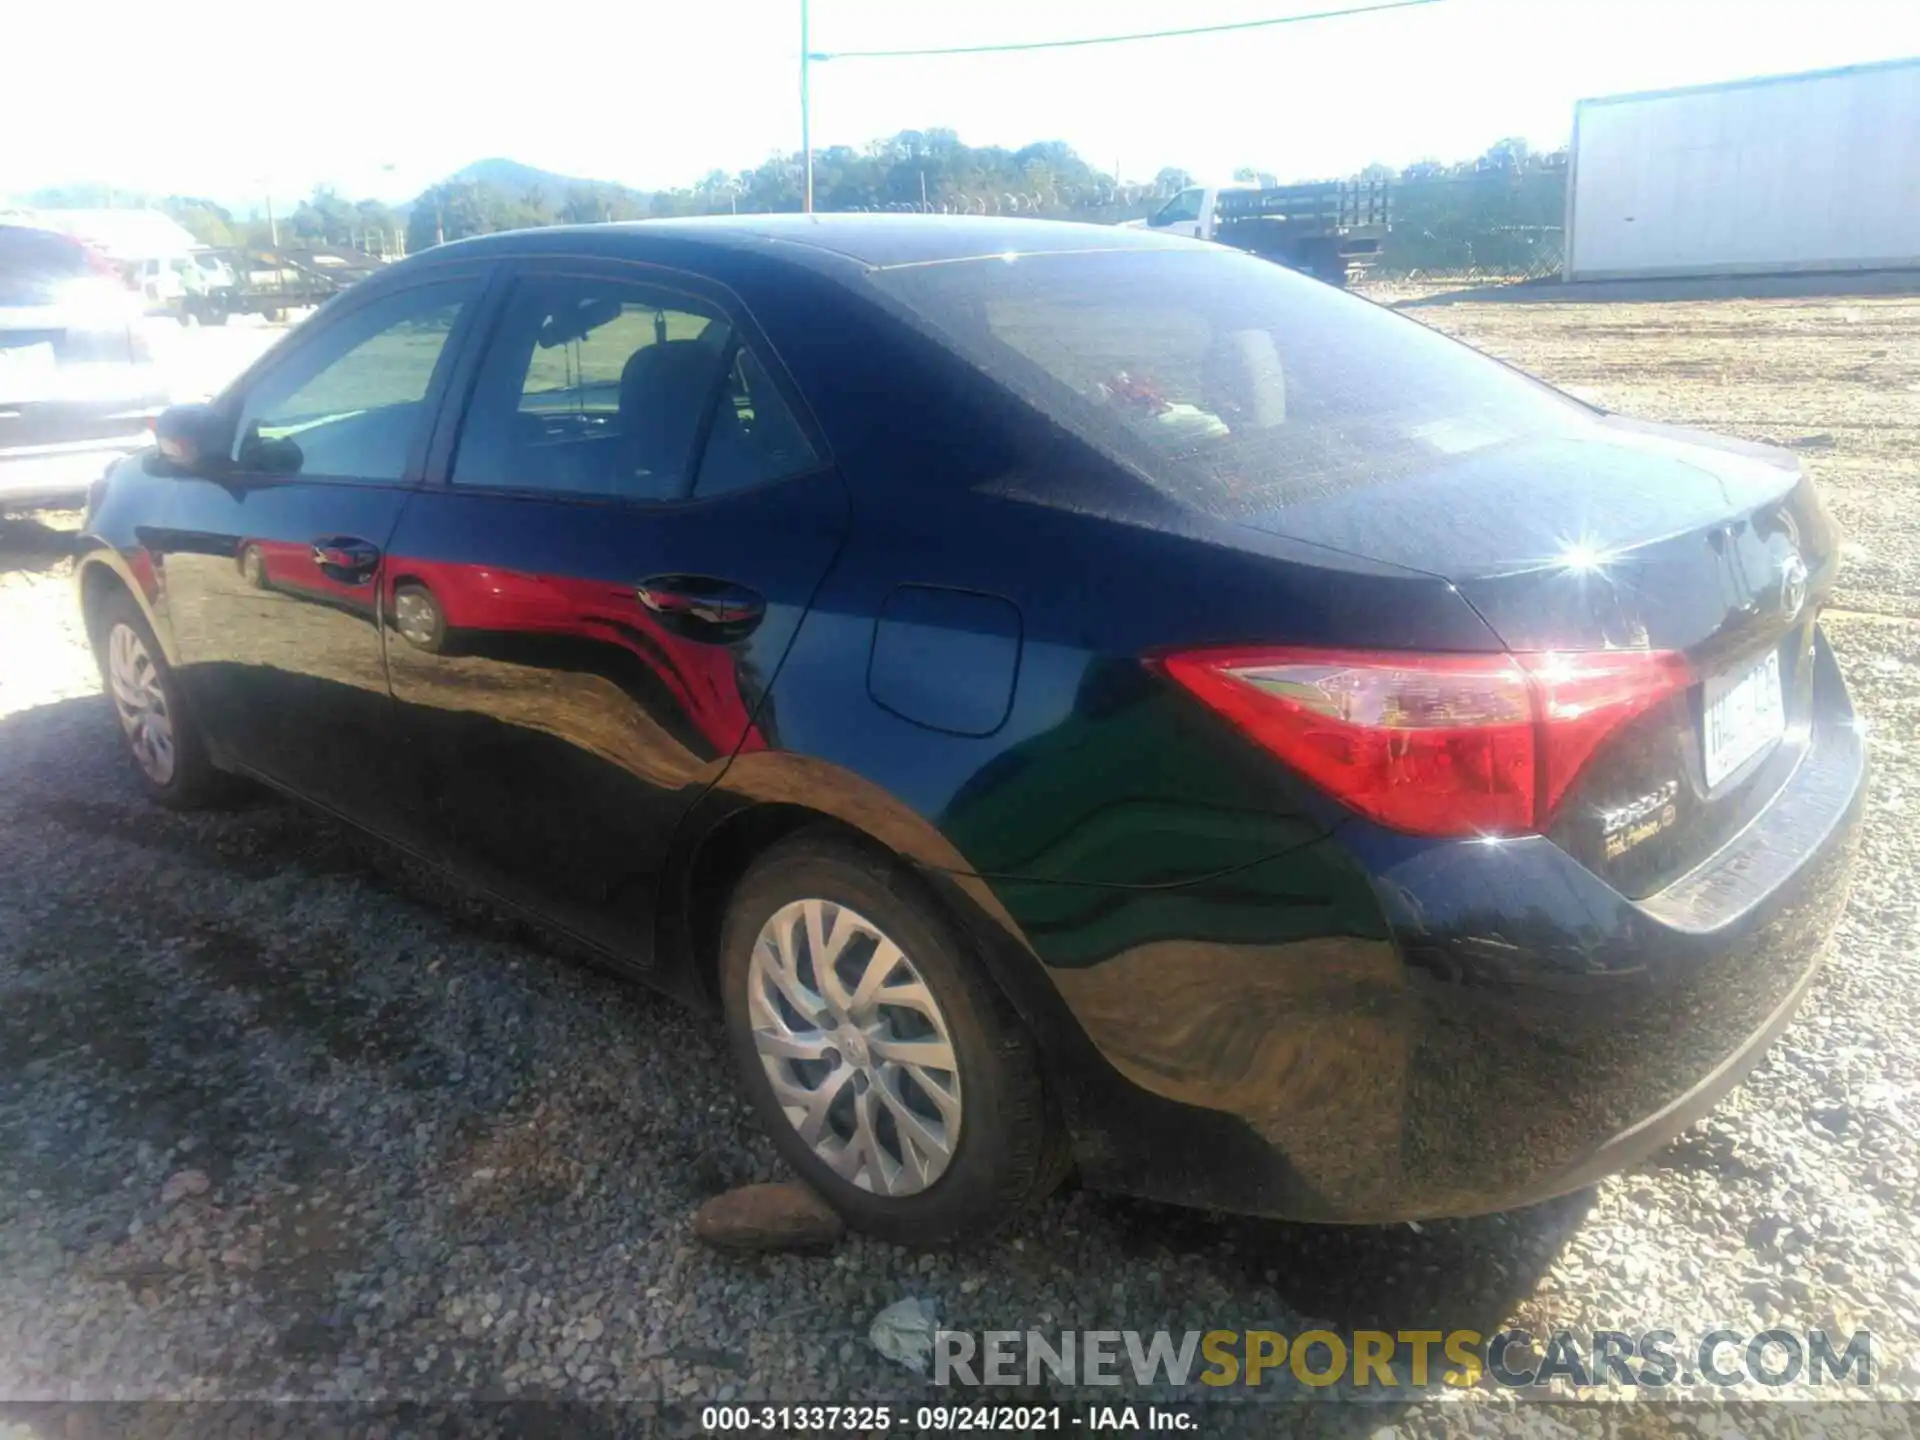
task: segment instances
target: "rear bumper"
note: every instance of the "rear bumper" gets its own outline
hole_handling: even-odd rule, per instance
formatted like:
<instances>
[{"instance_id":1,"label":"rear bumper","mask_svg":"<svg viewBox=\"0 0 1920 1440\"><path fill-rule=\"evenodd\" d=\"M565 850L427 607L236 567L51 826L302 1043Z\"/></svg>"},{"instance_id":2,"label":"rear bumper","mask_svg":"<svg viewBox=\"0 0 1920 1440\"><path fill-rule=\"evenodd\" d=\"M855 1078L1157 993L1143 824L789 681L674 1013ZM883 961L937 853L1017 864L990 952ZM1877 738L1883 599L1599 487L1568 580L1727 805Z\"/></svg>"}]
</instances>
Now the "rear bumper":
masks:
<instances>
[{"instance_id":1,"label":"rear bumper","mask_svg":"<svg viewBox=\"0 0 1920 1440\"><path fill-rule=\"evenodd\" d=\"M1796 773L1770 807L1697 869L1644 901L1621 896L1545 839L1433 844L1349 824L1334 837L1196 888L1186 898L1182 931L1049 973L1079 1028L1098 1055L1061 1084L1089 1183L1171 1201L1301 1220L1375 1222L1484 1213L1544 1200L1636 1163L1704 1114L1756 1064L1809 990L1848 890L1866 774L1864 745L1848 714L1829 711ZM1348 910L1303 917L1303 899L1337 853L1369 877L1383 923L1370 935ZM1261 934L1274 943L1204 938Z\"/></svg>"},{"instance_id":2,"label":"rear bumper","mask_svg":"<svg viewBox=\"0 0 1920 1440\"><path fill-rule=\"evenodd\" d=\"M85 502L89 488L113 462L144 447L150 439L145 434L29 452L0 451L0 510L58 509L79 508Z\"/></svg>"},{"instance_id":3,"label":"rear bumper","mask_svg":"<svg viewBox=\"0 0 1920 1440\"><path fill-rule=\"evenodd\" d=\"M21 405L0 404L0 507L19 509L76 506L83 502L89 487L112 461L151 443L150 423L165 405L164 396L143 394L85 403Z\"/></svg>"}]
</instances>

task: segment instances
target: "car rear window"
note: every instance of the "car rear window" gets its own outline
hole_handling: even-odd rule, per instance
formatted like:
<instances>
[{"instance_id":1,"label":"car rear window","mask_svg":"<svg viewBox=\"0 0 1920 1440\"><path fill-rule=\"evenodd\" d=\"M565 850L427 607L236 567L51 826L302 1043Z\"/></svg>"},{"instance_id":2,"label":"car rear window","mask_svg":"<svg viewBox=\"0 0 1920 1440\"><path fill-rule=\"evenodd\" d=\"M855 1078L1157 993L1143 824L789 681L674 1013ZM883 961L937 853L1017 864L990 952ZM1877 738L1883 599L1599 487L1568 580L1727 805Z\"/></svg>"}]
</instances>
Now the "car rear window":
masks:
<instances>
[{"instance_id":1,"label":"car rear window","mask_svg":"<svg viewBox=\"0 0 1920 1440\"><path fill-rule=\"evenodd\" d=\"M1207 513L1235 519L1441 465L1449 458L1579 424L1592 413L1577 402L1392 312L1267 262L1228 249L1046 253L901 267L875 272L875 282L991 377L1141 472L1154 486Z\"/></svg>"},{"instance_id":2,"label":"car rear window","mask_svg":"<svg viewBox=\"0 0 1920 1440\"><path fill-rule=\"evenodd\" d=\"M56 296L60 282L86 278L96 273L82 244L54 232L19 226L0 226L0 305L44 305Z\"/></svg>"}]
</instances>

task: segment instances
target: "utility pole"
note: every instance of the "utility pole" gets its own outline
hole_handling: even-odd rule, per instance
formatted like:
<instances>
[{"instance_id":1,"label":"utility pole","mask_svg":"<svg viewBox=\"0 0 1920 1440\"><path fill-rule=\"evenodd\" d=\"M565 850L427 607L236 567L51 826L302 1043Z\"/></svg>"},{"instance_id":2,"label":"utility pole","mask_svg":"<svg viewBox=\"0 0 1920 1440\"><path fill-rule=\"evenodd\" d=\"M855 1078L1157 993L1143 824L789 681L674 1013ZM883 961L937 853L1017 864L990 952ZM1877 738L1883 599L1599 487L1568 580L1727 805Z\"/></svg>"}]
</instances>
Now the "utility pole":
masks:
<instances>
[{"instance_id":1,"label":"utility pole","mask_svg":"<svg viewBox=\"0 0 1920 1440\"><path fill-rule=\"evenodd\" d=\"M800 14L800 85L801 121L804 179L804 213L812 214L814 207L814 171L810 135L810 49L808 0L799 0Z\"/></svg>"}]
</instances>

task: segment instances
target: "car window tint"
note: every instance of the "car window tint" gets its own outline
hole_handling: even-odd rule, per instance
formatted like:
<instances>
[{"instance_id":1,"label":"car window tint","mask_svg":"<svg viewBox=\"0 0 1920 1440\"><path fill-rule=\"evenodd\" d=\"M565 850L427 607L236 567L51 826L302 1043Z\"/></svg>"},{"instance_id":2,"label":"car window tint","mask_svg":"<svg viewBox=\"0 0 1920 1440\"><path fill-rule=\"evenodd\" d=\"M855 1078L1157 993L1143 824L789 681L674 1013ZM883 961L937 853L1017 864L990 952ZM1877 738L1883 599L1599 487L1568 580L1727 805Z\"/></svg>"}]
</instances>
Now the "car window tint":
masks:
<instances>
[{"instance_id":1,"label":"car window tint","mask_svg":"<svg viewBox=\"0 0 1920 1440\"><path fill-rule=\"evenodd\" d=\"M325 328L264 377L244 398L237 428L234 459L239 468L269 473L319 475L392 482L404 477L408 458L427 420L425 401L437 366L462 309L477 294L477 281L447 281L417 286L382 297Z\"/></svg>"},{"instance_id":2,"label":"car window tint","mask_svg":"<svg viewBox=\"0 0 1920 1440\"><path fill-rule=\"evenodd\" d=\"M85 247L63 235L27 227L0 226L0 305L43 305L56 297L63 282L99 273L89 262Z\"/></svg>"},{"instance_id":3,"label":"car window tint","mask_svg":"<svg viewBox=\"0 0 1920 1440\"><path fill-rule=\"evenodd\" d=\"M694 494L703 497L744 489L792 474L816 464L816 455L792 412L755 355L743 346L735 348L699 468Z\"/></svg>"},{"instance_id":4,"label":"car window tint","mask_svg":"<svg viewBox=\"0 0 1920 1440\"><path fill-rule=\"evenodd\" d=\"M721 389L721 373L730 351L731 327L718 310L690 296L614 280L555 277L524 281L515 287L489 343L456 452L451 483L460 487L525 489L638 499L677 499L687 491L694 448L707 413Z\"/></svg>"},{"instance_id":5,"label":"car window tint","mask_svg":"<svg viewBox=\"0 0 1920 1440\"><path fill-rule=\"evenodd\" d=\"M1015 265L981 262L897 269L874 277L980 369L1097 446L1118 455L1171 498L1224 518L1248 518L1316 497L1442 467L1461 456L1584 424L1592 415L1577 403L1404 317L1250 255L1195 247L1191 250L1113 251L1077 256L1023 255Z\"/></svg>"}]
</instances>

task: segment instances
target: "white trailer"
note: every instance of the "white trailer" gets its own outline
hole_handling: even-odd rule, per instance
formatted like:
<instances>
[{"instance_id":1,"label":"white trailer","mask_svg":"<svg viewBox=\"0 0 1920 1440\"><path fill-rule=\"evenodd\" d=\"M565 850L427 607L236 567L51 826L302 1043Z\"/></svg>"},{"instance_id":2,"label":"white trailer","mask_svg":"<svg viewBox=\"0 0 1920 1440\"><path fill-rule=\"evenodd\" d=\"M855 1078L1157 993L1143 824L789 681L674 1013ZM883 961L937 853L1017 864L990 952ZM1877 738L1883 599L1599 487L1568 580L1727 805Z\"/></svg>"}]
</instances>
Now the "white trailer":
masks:
<instances>
[{"instance_id":1,"label":"white trailer","mask_svg":"<svg viewBox=\"0 0 1920 1440\"><path fill-rule=\"evenodd\" d=\"M1920 57L1874 64L1579 101L1576 106L1567 199L1565 279L1572 280L1703 276L1920 267Z\"/></svg>"}]
</instances>

